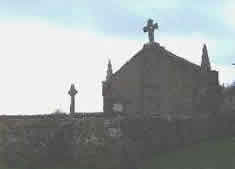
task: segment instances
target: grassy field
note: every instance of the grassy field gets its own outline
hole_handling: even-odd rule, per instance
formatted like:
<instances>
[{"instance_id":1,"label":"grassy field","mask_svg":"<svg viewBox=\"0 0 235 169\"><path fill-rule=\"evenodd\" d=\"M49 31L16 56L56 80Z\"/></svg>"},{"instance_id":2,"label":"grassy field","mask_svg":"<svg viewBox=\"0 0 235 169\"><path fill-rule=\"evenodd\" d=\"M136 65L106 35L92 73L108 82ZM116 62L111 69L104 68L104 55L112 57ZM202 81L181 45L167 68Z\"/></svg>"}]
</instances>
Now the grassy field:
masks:
<instances>
[{"instance_id":1,"label":"grassy field","mask_svg":"<svg viewBox=\"0 0 235 169\"><path fill-rule=\"evenodd\" d=\"M235 169L235 138L225 138L227 139L222 139L211 141L206 141L199 144L192 145L176 151L174 152L163 153L154 155L153 158L146 161L140 169Z\"/></svg>"}]
</instances>

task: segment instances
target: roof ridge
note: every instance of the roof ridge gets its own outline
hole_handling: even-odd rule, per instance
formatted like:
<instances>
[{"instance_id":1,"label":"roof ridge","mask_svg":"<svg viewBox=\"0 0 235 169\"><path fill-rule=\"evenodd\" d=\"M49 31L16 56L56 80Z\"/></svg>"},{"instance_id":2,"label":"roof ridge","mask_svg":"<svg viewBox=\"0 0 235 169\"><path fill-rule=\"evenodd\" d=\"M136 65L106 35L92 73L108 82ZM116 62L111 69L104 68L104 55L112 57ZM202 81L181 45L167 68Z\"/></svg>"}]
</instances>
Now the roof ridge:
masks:
<instances>
[{"instance_id":1,"label":"roof ridge","mask_svg":"<svg viewBox=\"0 0 235 169\"><path fill-rule=\"evenodd\" d=\"M169 55L175 57L176 59L180 59L182 61L186 63L188 63L197 67L198 68L200 68L200 66L194 63L193 63L186 59L182 57L178 56L177 55L162 47L161 48L166 51Z\"/></svg>"},{"instance_id":2,"label":"roof ridge","mask_svg":"<svg viewBox=\"0 0 235 169\"><path fill-rule=\"evenodd\" d=\"M143 50L142 48L141 50L140 50L135 54L133 55L135 56L133 56L122 65L114 74L113 72L113 76L115 76L123 70L126 66L127 65L135 59Z\"/></svg>"},{"instance_id":3,"label":"roof ridge","mask_svg":"<svg viewBox=\"0 0 235 169\"><path fill-rule=\"evenodd\" d=\"M160 48L161 51L162 49L162 51L167 53L167 56L169 56L179 60L180 61L184 63L186 63L191 65L195 68L200 69L200 66L196 64L191 62L188 60L182 57L178 56L175 54L171 52L163 47L159 45L158 48ZM131 62L142 52L143 52L144 49L152 49L150 48L142 48L142 49L138 51L135 55L128 60L114 73L113 72L113 77L116 76ZM156 49L155 47L154 49Z\"/></svg>"}]
</instances>

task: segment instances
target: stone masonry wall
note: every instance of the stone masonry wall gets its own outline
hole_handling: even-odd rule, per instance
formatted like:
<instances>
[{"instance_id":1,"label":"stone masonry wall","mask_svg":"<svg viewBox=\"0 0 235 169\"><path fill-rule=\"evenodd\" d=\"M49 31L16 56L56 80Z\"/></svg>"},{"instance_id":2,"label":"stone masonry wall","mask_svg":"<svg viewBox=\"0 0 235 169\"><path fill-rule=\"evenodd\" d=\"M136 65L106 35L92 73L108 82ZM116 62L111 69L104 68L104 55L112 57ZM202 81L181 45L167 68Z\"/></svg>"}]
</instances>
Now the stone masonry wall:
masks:
<instances>
[{"instance_id":1,"label":"stone masonry wall","mask_svg":"<svg viewBox=\"0 0 235 169\"><path fill-rule=\"evenodd\" d=\"M68 166L86 169L87 168L98 169L115 169L136 168L141 161L149 157L152 153L165 151L169 151L182 146L198 142L205 139L224 136L230 136L235 134L235 116L228 114L226 115L206 118L190 119L181 120L177 119L169 120L147 116L139 117L122 117L118 116L114 117L98 117L76 118L71 116L38 118L21 118L16 119L12 118L0 118L0 161L11 167L36 168L43 167Z\"/></svg>"}]
</instances>

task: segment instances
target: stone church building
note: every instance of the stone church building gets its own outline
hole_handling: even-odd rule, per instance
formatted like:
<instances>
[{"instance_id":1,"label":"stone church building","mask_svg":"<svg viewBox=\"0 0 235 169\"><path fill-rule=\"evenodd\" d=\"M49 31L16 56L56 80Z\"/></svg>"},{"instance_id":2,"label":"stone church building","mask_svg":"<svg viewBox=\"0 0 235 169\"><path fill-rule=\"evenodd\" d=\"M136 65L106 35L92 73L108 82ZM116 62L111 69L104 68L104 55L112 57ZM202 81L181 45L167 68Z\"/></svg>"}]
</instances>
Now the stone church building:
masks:
<instances>
[{"instance_id":1,"label":"stone church building","mask_svg":"<svg viewBox=\"0 0 235 169\"><path fill-rule=\"evenodd\" d=\"M162 115L190 116L216 113L219 109L221 94L221 89L218 80L218 72L211 69L208 53L206 45L203 46L201 64L200 66L190 62L172 53L154 41L154 29L158 28L158 24L153 24L153 22L150 18L146 27L144 27L144 32L148 32L149 38L149 43L145 44L141 50L137 52L134 56L117 71L113 74L112 69L111 61L109 61L107 72L106 80L102 82L103 107L104 113L110 113L115 111L129 114Z\"/></svg>"}]
</instances>

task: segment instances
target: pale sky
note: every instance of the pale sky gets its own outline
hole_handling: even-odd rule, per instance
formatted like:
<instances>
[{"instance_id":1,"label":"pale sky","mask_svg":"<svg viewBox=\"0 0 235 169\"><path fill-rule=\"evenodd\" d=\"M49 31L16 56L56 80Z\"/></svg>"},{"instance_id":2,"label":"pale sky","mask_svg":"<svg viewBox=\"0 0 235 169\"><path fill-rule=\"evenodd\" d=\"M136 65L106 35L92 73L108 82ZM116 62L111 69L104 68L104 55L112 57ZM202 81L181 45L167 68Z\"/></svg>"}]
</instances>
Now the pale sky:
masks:
<instances>
[{"instance_id":1,"label":"pale sky","mask_svg":"<svg viewBox=\"0 0 235 169\"><path fill-rule=\"evenodd\" d=\"M74 83L78 91L76 98L76 110L80 112L97 112L102 111L102 97L101 82L105 79L108 57L112 61L114 72L141 49L147 41L147 35L141 31L148 18L154 19L159 25L159 29L155 34L155 40L168 50L196 64L200 64L203 43L207 44L210 59L213 69L219 71L220 83L230 84L235 78L235 66L231 66L235 61L235 0L217 0L211 1L197 0L149 0L145 1L127 0L104 0L94 1L88 0L84 1L80 0L0 0L0 76L1 80L0 87L0 114L40 114L51 113L57 109L68 112L70 99L67 93L71 83Z\"/></svg>"}]
</instances>

